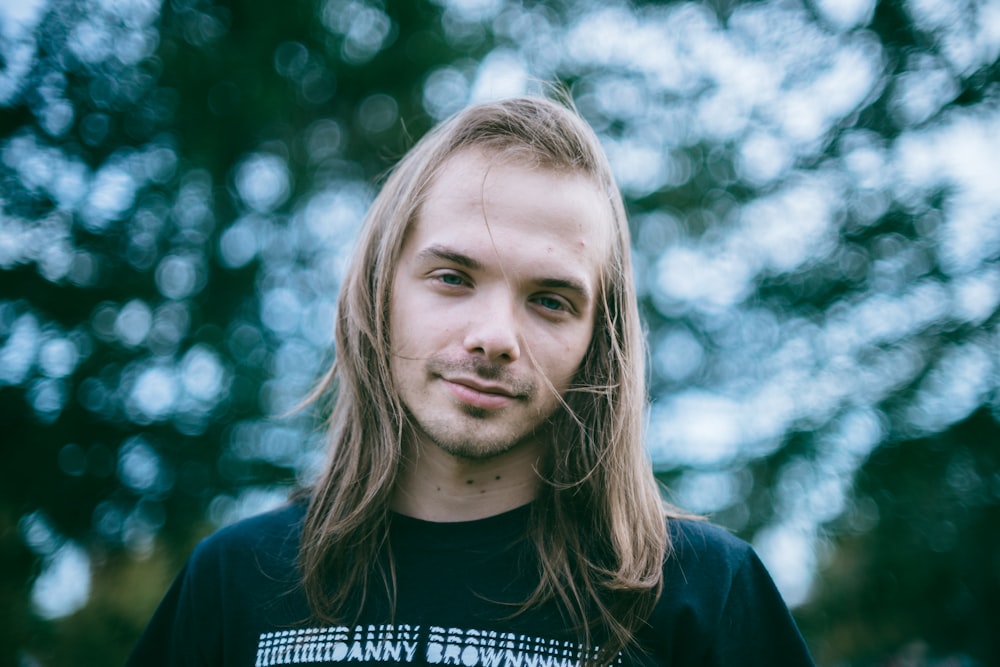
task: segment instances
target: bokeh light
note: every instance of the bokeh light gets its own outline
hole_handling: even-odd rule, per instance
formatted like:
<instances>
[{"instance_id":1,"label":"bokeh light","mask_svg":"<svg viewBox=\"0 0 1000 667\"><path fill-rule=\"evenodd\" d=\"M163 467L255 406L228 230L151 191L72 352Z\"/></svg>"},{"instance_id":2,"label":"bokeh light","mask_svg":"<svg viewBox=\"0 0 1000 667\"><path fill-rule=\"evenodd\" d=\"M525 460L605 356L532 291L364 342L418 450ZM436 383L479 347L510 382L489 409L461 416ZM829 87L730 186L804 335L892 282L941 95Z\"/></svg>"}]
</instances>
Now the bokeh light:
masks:
<instances>
[{"instance_id":1,"label":"bokeh light","mask_svg":"<svg viewBox=\"0 0 1000 667\"><path fill-rule=\"evenodd\" d=\"M11 449L20 468L3 500L37 569L29 604L39 618L67 618L98 594L91 576L117 548L152 563L160 536L181 534L174 521L213 527L281 502L321 466L323 439L313 413L294 411L331 362L337 293L358 229L385 171L425 127L471 102L546 89L545 81L564 80L578 108L599 134L629 205L638 288L651 346L647 451L676 503L714 516L755 543L790 604L808 604L836 553L837 532L872 535L893 518L887 497L856 491L872 458L905 442L941 439L977 414L1000 415L1000 101L997 94L1000 5L990 0L624 3L583 0L532 5L508 0L432 0L410 13L376 0L323 0L262 26L253 46L243 45L245 10L204 0L32 1L0 3L0 258L0 392L20 420L15 440L33 443L42 465ZM968 509L973 495L1000 499L998 478L963 458L961 441L941 479ZM924 530L940 553L956 548L960 521L951 516ZM87 511L59 511L60 494L37 494L45 474L67 486Z\"/></svg>"}]
</instances>

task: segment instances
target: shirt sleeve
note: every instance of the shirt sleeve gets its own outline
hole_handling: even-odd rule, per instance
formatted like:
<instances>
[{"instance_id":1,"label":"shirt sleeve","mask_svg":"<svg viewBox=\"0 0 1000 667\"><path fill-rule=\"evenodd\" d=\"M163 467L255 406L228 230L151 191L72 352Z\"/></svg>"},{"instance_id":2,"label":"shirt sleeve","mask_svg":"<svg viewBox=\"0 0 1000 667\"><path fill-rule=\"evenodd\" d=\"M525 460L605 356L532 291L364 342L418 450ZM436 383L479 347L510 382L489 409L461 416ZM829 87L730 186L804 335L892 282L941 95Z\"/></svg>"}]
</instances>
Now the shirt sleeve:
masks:
<instances>
[{"instance_id":1,"label":"shirt sleeve","mask_svg":"<svg viewBox=\"0 0 1000 667\"><path fill-rule=\"evenodd\" d=\"M303 505L293 504L241 521L221 529L199 542L154 613L126 664L137 667L253 665L261 632L296 627L309 617L308 606L299 586L297 559L300 528L305 509Z\"/></svg>"},{"instance_id":2,"label":"shirt sleeve","mask_svg":"<svg viewBox=\"0 0 1000 667\"><path fill-rule=\"evenodd\" d=\"M196 549L174 581L153 615L126 663L127 667L196 666L217 664L216 640L221 636L220 611L214 591L218 589L218 576L211 573L211 559L205 558L202 549Z\"/></svg>"},{"instance_id":3,"label":"shirt sleeve","mask_svg":"<svg viewBox=\"0 0 1000 667\"><path fill-rule=\"evenodd\" d=\"M647 628L640 635L640 642L649 649L647 664L670 667L814 667L814 663L789 611L766 568L749 544L721 528L705 522L677 519L670 522L672 550L664 565L664 588Z\"/></svg>"},{"instance_id":4,"label":"shirt sleeve","mask_svg":"<svg viewBox=\"0 0 1000 667\"><path fill-rule=\"evenodd\" d=\"M736 665L743 667L813 667L814 663L790 613L766 568L752 549L747 546L742 563L735 572L719 618L715 647L710 663L715 666Z\"/></svg>"}]
</instances>

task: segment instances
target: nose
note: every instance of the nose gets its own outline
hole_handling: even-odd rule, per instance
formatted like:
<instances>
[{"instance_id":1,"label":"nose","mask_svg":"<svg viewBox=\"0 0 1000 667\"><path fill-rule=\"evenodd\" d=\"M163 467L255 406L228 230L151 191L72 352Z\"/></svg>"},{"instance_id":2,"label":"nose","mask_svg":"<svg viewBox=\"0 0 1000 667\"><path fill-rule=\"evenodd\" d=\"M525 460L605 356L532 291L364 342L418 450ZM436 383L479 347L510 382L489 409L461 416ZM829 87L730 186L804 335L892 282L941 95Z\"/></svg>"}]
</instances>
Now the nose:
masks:
<instances>
[{"instance_id":1,"label":"nose","mask_svg":"<svg viewBox=\"0 0 1000 667\"><path fill-rule=\"evenodd\" d=\"M491 362L499 361L512 362L520 358L520 337L518 320L513 303L507 298L484 299L475 307L470 305L474 310L467 326L464 343L467 351L476 355L482 355Z\"/></svg>"}]
</instances>

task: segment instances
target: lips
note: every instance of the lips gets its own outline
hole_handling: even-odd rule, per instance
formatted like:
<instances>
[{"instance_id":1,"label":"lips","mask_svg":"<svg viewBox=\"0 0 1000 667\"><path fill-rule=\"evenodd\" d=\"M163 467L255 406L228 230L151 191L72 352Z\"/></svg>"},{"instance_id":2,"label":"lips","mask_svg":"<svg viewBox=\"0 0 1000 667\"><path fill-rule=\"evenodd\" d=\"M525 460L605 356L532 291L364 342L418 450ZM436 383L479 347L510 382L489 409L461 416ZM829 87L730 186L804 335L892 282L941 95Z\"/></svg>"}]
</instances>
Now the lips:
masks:
<instances>
[{"instance_id":1,"label":"lips","mask_svg":"<svg viewBox=\"0 0 1000 667\"><path fill-rule=\"evenodd\" d=\"M520 398L519 394L504 386L471 378L441 378L455 399L464 404L483 409L497 409L505 407Z\"/></svg>"}]
</instances>

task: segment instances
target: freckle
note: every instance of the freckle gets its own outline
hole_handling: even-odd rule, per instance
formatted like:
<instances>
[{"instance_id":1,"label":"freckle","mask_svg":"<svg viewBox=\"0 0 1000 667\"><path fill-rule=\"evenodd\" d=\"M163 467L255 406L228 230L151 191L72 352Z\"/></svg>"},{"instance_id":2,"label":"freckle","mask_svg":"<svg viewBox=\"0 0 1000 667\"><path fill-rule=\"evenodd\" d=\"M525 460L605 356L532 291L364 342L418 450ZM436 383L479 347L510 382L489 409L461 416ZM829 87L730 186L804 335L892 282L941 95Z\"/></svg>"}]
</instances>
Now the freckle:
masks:
<instances>
[{"instance_id":1,"label":"freckle","mask_svg":"<svg viewBox=\"0 0 1000 667\"><path fill-rule=\"evenodd\" d=\"M480 492L480 494L485 494L485 489L481 489Z\"/></svg>"}]
</instances>

